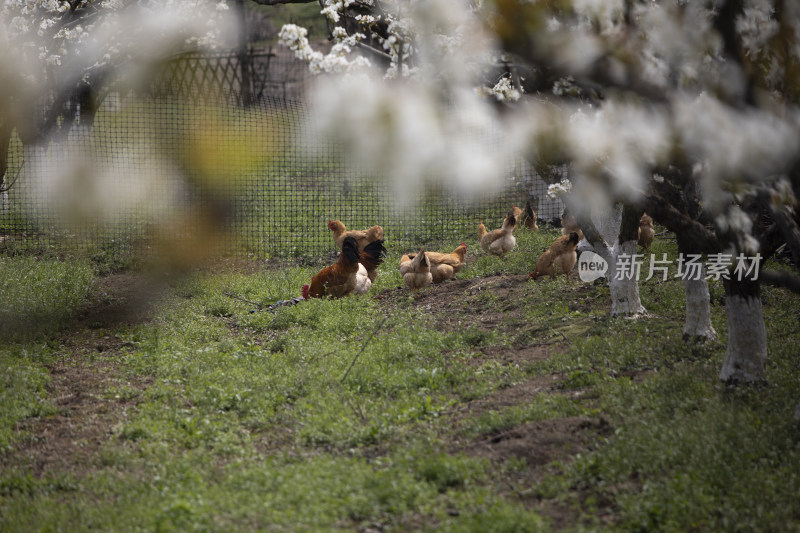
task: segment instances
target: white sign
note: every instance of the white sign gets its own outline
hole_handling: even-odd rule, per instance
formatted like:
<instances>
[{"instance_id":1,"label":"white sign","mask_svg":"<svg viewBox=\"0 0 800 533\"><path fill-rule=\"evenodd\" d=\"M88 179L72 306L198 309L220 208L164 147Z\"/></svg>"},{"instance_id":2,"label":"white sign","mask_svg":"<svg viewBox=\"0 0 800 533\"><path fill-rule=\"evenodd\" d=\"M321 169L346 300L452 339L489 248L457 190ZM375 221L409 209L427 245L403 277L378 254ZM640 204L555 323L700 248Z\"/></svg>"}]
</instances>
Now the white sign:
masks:
<instances>
[{"instance_id":1,"label":"white sign","mask_svg":"<svg viewBox=\"0 0 800 533\"><path fill-rule=\"evenodd\" d=\"M585 282L592 282L600 278L605 276L608 269L608 264L602 257L594 252L589 251L585 251L579 256L578 269L580 279Z\"/></svg>"}]
</instances>

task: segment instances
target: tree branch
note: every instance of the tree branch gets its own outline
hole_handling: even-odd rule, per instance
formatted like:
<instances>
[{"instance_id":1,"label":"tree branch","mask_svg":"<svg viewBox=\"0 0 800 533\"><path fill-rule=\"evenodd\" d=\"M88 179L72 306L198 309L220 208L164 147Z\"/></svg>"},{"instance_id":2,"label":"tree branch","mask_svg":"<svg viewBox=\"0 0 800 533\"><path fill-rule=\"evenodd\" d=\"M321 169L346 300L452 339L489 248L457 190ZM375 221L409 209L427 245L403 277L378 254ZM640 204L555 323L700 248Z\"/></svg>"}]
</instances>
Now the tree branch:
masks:
<instances>
[{"instance_id":1,"label":"tree branch","mask_svg":"<svg viewBox=\"0 0 800 533\"><path fill-rule=\"evenodd\" d=\"M674 233L679 234L695 243L697 251L714 252L720 250L720 245L716 235L702 224L679 211L658 195L653 193L644 196L642 203L645 211L658 222Z\"/></svg>"},{"instance_id":2,"label":"tree branch","mask_svg":"<svg viewBox=\"0 0 800 533\"><path fill-rule=\"evenodd\" d=\"M790 215L788 211L777 206L771 201L769 189L764 188L760 188L755 199L762 207L768 211L781 234L786 241L787 246L791 252L793 261L796 267L800 269L800 229L795 221Z\"/></svg>"},{"instance_id":3,"label":"tree branch","mask_svg":"<svg viewBox=\"0 0 800 533\"><path fill-rule=\"evenodd\" d=\"M769 270L764 270L759 275L759 281L770 285L783 287L800 294L800 277L792 275L788 273Z\"/></svg>"},{"instance_id":4,"label":"tree branch","mask_svg":"<svg viewBox=\"0 0 800 533\"><path fill-rule=\"evenodd\" d=\"M594 224L590 214L582 210L575 210L569 205L569 211L573 213L577 223L587 240L598 253L601 251L608 251L610 247Z\"/></svg>"}]
</instances>

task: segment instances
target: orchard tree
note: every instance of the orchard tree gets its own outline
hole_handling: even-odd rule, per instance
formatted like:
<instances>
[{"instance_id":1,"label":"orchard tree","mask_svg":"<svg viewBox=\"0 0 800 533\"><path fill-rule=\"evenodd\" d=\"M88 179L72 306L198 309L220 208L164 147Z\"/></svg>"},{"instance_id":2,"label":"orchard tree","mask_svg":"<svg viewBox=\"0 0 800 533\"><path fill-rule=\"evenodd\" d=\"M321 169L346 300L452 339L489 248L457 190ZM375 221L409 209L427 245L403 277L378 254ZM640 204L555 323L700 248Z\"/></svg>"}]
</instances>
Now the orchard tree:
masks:
<instances>
[{"instance_id":1,"label":"orchard tree","mask_svg":"<svg viewBox=\"0 0 800 533\"><path fill-rule=\"evenodd\" d=\"M280 38L316 71L332 74L319 81L313 103L323 131L346 143L369 171L389 175L408 197L428 179L437 179L466 194L497 186L503 160L511 154L524 154L547 179L546 169L569 164L570 181L556 186L571 189L568 198L591 245L615 268L617 260L634 252L638 219L643 210L676 234L681 253L715 258L715 271L723 274L729 330L727 352L720 376L722 380L753 382L765 379L766 337L759 292L761 280L799 290L800 278L757 268L781 246L788 246L795 266L800 266L800 241L794 205L800 186L797 151L800 128L800 5L786 0L553 0L545 1L497 0L479 5L453 0L395 2L324 0L322 14L328 18L335 46L326 56L310 48L304 29L285 25ZM703 270L698 279L684 280L687 300L686 336L713 337L707 284ZM619 315L642 312L636 282L612 282L612 311ZM480 146L479 138L501 140Z\"/></svg>"},{"instance_id":2,"label":"orchard tree","mask_svg":"<svg viewBox=\"0 0 800 533\"><path fill-rule=\"evenodd\" d=\"M0 7L0 42L4 51L0 60L0 173L0 189L6 189L16 177L8 172L10 140L15 131L23 145L26 174L36 177L42 169L32 168L46 151L69 151L67 137L84 135L91 129L95 113L108 93L109 82L114 81L116 91L145 87L157 66L177 53L201 49L210 49L225 43L233 28L225 0L201 1L190 0L144 1L122 0L6 0Z\"/></svg>"}]
</instances>

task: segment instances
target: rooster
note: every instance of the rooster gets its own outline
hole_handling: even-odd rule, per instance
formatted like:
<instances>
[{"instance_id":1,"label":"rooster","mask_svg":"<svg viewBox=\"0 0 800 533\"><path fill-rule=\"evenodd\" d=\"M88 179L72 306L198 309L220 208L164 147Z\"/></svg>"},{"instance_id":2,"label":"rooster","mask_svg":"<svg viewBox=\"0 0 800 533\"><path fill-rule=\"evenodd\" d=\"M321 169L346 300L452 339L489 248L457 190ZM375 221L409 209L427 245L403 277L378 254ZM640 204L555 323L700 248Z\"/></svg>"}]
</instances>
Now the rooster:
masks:
<instances>
[{"instance_id":1,"label":"rooster","mask_svg":"<svg viewBox=\"0 0 800 533\"><path fill-rule=\"evenodd\" d=\"M562 231L561 229L562 235L567 236L574 232L578 234L580 242L584 237L582 230L579 227L577 221L573 215L565 208L562 214L561 221Z\"/></svg>"},{"instance_id":2,"label":"rooster","mask_svg":"<svg viewBox=\"0 0 800 533\"><path fill-rule=\"evenodd\" d=\"M577 261L577 257L576 248L580 240L579 236L577 232L573 232L568 235L561 236L552 243L548 250L541 255L538 260L534 272L530 274L530 277L535 280L539 277L546 275L550 275L553 280L556 276L555 266L566 275L571 271Z\"/></svg>"},{"instance_id":3,"label":"rooster","mask_svg":"<svg viewBox=\"0 0 800 533\"><path fill-rule=\"evenodd\" d=\"M346 237L343 242L342 251L334 264L322 270L312 278L310 285L304 285L302 291L303 298L329 296L333 298L343 297L353 292L357 284L357 275L360 268L367 268L361 263L362 259L366 264L379 262L383 248L382 241L359 255L357 240L352 237Z\"/></svg>"},{"instance_id":4,"label":"rooster","mask_svg":"<svg viewBox=\"0 0 800 533\"><path fill-rule=\"evenodd\" d=\"M383 240L379 239L368 244L361 253L359 257L359 267L356 276L356 285L353 291L358 294L365 294L369 289L377 276L377 267L381 264L386 253Z\"/></svg>"},{"instance_id":5,"label":"rooster","mask_svg":"<svg viewBox=\"0 0 800 533\"><path fill-rule=\"evenodd\" d=\"M430 268L433 283L439 283L447 280L454 279L454 275L461 270L465 263L465 256L467 249L466 243L461 243L453 252L449 253L425 252L430 264ZM408 254L408 259L413 259L416 254Z\"/></svg>"},{"instance_id":6,"label":"rooster","mask_svg":"<svg viewBox=\"0 0 800 533\"><path fill-rule=\"evenodd\" d=\"M516 225L516 218L513 214L513 211L509 211L506 215L501 228L488 232L482 222L479 222L478 232L479 240L482 249L486 252L501 256L513 249L516 244L516 239L513 235Z\"/></svg>"},{"instance_id":7,"label":"rooster","mask_svg":"<svg viewBox=\"0 0 800 533\"><path fill-rule=\"evenodd\" d=\"M414 291L414 298L418 297L418 290L431 284L433 279L430 261L423 247L418 254L404 254L400 260L399 269L406 285Z\"/></svg>"},{"instance_id":8,"label":"rooster","mask_svg":"<svg viewBox=\"0 0 800 533\"><path fill-rule=\"evenodd\" d=\"M644 248L649 252L649 248L654 239L655 233L653 225L653 221L651 217L645 213L640 217L638 232L638 244Z\"/></svg>"},{"instance_id":9,"label":"rooster","mask_svg":"<svg viewBox=\"0 0 800 533\"><path fill-rule=\"evenodd\" d=\"M336 245L341 250L344 240L348 237L353 237L357 242L359 252L363 251L368 244L377 240L383 239L383 228L378 225L373 226L365 230L347 230L345 225L340 220L329 220L328 227L333 233L333 238Z\"/></svg>"}]
</instances>

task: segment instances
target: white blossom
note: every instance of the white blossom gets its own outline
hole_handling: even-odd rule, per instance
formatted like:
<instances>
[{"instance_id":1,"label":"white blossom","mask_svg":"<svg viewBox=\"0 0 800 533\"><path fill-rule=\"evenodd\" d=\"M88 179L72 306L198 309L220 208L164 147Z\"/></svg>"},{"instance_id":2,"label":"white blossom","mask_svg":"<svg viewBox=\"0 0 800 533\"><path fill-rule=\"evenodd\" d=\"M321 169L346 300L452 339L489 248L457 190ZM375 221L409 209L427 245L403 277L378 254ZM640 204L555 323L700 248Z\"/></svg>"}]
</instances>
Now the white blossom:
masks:
<instances>
[{"instance_id":1,"label":"white blossom","mask_svg":"<svg viewBox=\"0 0 800 533\"><path fill-rule=\"evenodd\" d=\"M550 199L555 199L561 196L569 194L572 190L572 185L571 181L567 178L562 178L560 182L555 184L550 184L548 187L547 194Z\"/></svg>"},{"instance_id":2,"label":"white blossom","mask_svg":"<svg viewBox=\"0 0 800 533\"><path fill-rule=\"evenodd\" d=\"M499 102L514 102L520 99L521 93L512 85L510 77L504 75L490 91L490 92Z\"/></svg>"}]
</instances>

